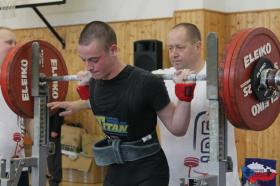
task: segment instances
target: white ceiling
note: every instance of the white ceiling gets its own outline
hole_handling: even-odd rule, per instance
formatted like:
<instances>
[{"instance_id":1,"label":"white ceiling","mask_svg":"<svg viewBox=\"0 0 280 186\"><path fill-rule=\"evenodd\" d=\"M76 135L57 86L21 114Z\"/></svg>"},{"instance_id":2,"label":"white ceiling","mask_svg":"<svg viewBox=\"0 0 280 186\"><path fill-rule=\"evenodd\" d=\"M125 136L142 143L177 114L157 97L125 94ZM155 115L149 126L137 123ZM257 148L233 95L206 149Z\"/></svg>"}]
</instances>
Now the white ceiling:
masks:
<instances>
[{"instance_id":1,"label":"white ceiling","mask_svg":"<svg viewBox=\"0 0 280 186\"><path fill-rule=\"evenodd\" d=\"M146 19L168 17L172 17L175 10L202 9L207 9L228 12L245 11L280 8L280 0L201 0L66 0L66 4L46 6L38 8L52 26L63 25L69 25L87 23L93 20L114 21L134 20L141 19ZM46 27L43 23L31 8L25 8L23 9L17 9L4 15L2 9L0 12L0 25L15 28ZM33 2L59 1L61 0L0 0L1 2L6 1L18 1L16 2L24 1Z\"/></svg>"}]
</instances>

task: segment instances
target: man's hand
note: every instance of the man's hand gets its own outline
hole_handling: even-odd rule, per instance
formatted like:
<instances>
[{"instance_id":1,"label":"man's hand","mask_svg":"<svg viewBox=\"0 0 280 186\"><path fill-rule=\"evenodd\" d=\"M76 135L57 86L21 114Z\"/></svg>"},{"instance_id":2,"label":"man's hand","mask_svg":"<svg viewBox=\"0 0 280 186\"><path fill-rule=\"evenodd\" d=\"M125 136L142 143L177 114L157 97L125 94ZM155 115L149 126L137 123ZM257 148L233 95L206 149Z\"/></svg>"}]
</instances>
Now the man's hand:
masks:
<instances>
[{"instance_id":1,"label":"man's hand","mask_svg":"<svg viewBox=\"0 0 280 186\"><path fill-rule=\"evenodd\" d=\"M194 94L194 90L196 85L196 83L192 81L186 81L187 78L186 77L191 74L194 74L194 72L189 69L183 69L181 70L177 70L174 74L173 80L176 84L175 87L175 93L177 97L180 101L191 102L193 98Z\"/></svg>"},{"instance_id":2,"label":"man's hand","mask_svg":"<svg viewBox=\"0 0 280 186\"><path fill-rule=\"evenodd\" d=\"M81 71L76 74L78 79L79 79L78 85L80 86L85 85L85 86L89 85L89 82L92 76L90 72L88 71Z\"/></svg>"},{"instance_id":3,"label":"man's hand","mask_svg":"<svg viewBox=\"0 0 280 186\"><path fill-rule=\"evenodd\" d=\"M75 101L71 101L53 102L47 104L47 105L50 109L54 109L61 108L65 109L65 111L59 113L59 116L65 116L73 114L81 110L82 109L90 108L89 100L79 100Z\"/></svg>"},{"instance_id":4,"label":"man's hand","mask_svg":"<svg viewBox=\"0 0 280 186\"><path fill-rule=\"evenodd\" d=\"M58 135L58 133L53 131L51 133L51 137L54 138L56 138Z\"/></svg>"},{"instance_id":5,"label":"man's hand","mask_svg":"<svg viewBox=\"0 0 280 186\"><path fill-rule=\"evenodd\" d=\"M184 83L186 81L186 77L191 74L194 74L194 71L192 71L189 69L181 69L183 70L179 70L175 71L173 78L174 83Z\"/></svg>"}]
</instances>

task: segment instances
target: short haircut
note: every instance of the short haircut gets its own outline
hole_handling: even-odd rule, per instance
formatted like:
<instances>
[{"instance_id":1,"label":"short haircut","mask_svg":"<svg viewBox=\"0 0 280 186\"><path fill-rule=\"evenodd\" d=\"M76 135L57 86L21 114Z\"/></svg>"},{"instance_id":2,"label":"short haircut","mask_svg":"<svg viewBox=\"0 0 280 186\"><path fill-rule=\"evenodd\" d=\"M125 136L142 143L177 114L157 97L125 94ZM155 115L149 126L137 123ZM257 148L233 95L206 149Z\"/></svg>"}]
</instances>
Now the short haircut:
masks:
<instances>
[{"instance_id":1,"label":"short haircut","mask_svg":"<svg viewBox=\"0 0 280 186\"><path fill-rule=\"evenodd\" d=\"M191 42L196 42L201 41L201 35L200 31L197 26L191 23L180 23L178 24L173 27L172 26L172 30L177 28L179 27L183 27L186 31L187 37L191 39L193 41Z\"/></svg>"},{"instance_id":2,"label":"short haircut","mask_svg":"<svg viewBox=\"0 0 280 186\"><path fill-rule=\"evenodd\" d=\"M112 27L105 23L100 21L92 21L85 26L80 35L79 40L79 45L88 45L94 40L98 40L104 47L106 51L109 50L109 49L112 44L117 44L117 38L115 32Z\"/></svg>"}]
</instances>

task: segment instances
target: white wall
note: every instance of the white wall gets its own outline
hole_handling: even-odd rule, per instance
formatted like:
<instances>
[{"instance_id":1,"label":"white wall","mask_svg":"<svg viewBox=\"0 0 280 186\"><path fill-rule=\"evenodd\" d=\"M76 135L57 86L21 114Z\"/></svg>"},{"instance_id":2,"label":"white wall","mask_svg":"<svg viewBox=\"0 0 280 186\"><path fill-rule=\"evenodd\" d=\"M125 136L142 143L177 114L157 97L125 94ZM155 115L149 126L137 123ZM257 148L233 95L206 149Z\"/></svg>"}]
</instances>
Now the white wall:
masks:
<instances>
[{"instance_id":1,"label":"white wall","mask_svg":"<svg viewBox=\"0 0 280 186\"><path fill-rule=\"evenodd\" d=\"M157 18L168 17L172 17L176 4L176 0L67 0L66 4L60 5L53 5L49 6L37 7L46 18L53 26L60 25L64 25L86 23L93 20L114 21L131 20L144 19ZM2 20L0 14L0 25L8 26L14 28L19 28L38 27L45 26L43 22L41 21L33 10L29 8L22 9L15 9L15 16L7 17L7 16Z\"/></svg>"},{"instance_id":2,"label":"white wall","mask_svg":"<svg viewBox=\"0 0 280 186\"><path fill-rule=\"evenodd\" d=\"M201 0L66 0L66 4L60 5L54 5L42 7L38 7L38 8L50 23L52 26L87 23L93 20L114 21L145 19L168 17L172 17L175 10L202 9L206 9L215 10L223 12L230 12L254 10L271 9L280 8L280 0ZM16 9L14 12L15 15L7 15L5 16L1 15L2 11L0 11L0 24L2 26L7 26L15 28L45 27L45 25L31 8L25 8L23 9Z\"/></svg>"},{"instance_id":3,"label":"white wall","mask_svg":"<svg viewBox=\"0 0 280 186\"><path fill-rule=\"evenodd\" d=\"M229 0L209 0L204 0L204 4L203 4L205 9L214 10L222 12L225 12L226 4ZM240 4L240 1L243 1L241 0L230 0L231 1L239 1ZM244 1L245 1L247 0L243 0Z\"/></svg>"},{"instance_id":4,"label":"white wall","mask_svg":"<svg viewBox=\"0 0 280 186\"><path fill-rule=\"evenodd\" d=\"M205 0L174 0L174 1L176 5L175 9L173 10L181 10L196 9L201 9L203 6L203 1Z\"/></svg>"},{"instance_id":5,"label":"white wall","mask_svg":"<svg viewBox=\"0 0 280 186\"><path fill-rule=\"evenodd\" d=\"M280 8L280 1L278 0L227 0L226 3L225 12L233 12L242 11L257 10L272 9L276 9Z\"/></svg>"}]
</instances>

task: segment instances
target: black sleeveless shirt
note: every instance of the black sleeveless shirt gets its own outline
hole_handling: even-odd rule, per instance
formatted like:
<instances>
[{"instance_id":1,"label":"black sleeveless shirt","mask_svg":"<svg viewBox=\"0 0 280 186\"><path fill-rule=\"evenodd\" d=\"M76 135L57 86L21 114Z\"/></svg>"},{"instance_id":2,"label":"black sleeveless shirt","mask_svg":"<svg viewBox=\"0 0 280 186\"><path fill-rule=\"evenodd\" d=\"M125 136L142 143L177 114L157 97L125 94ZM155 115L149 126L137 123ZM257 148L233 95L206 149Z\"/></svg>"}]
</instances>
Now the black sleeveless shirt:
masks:
<instances>
[{"instance_id":1,"label":"black sleeveless shirt","mask_svg":"<svg viewBox=\"0 0 280 186\"><path fill-rule=\"evenodd\" d=\"M93 112L99 124L101 124L103 130L106 135L127 141L136 140L153 132L155 129L157 121L157 116L156 112L165 107L170 101L163 79L139 68L127 65L116 77L110 80L97 80L91 79L90 84L90 101Z\"/></svg>"}]
</instances>

